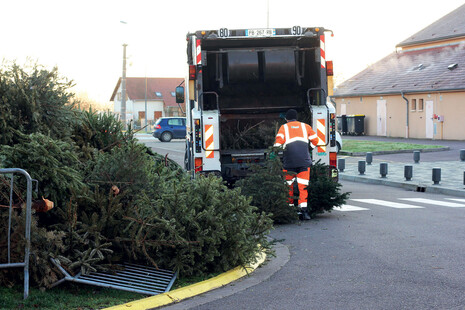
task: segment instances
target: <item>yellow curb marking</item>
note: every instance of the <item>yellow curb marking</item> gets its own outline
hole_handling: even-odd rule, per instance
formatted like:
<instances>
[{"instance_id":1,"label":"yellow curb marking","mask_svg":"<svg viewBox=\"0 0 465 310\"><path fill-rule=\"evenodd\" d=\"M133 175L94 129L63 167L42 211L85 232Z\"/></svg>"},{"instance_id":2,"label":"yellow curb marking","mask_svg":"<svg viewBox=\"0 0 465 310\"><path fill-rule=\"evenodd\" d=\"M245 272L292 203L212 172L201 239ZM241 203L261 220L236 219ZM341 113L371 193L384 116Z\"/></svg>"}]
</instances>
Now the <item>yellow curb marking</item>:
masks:
<instances>
[{"instance_id":1,"label":"yellow curb marking","mask_svg":"<svg viewBox=\"0 0 465 310\"><path fill-rule=\"evenodd\" d=\"M165 293L119 305L104 309L107 310L120 310L129 308L133 309L142 310L164 306L173 303L189 298L226 285L247 275L252 272L265 261L266 255L263 251L257 254L257 261L252 265L244 267L240 266L226 272L210 279L184 287Z\"/></svg>"}]
</instances>

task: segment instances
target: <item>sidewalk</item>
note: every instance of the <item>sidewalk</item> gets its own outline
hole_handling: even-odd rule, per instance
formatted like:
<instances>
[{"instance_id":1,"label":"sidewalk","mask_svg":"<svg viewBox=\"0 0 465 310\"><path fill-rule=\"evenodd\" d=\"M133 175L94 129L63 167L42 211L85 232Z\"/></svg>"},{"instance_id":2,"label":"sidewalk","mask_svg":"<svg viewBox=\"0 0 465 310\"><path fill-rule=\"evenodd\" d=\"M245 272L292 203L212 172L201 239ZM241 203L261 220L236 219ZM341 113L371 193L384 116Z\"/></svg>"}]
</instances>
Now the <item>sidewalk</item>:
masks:
<instances>
[{"instance_id":1,"label":"sidewalk","mask_svg":"<svg viewBox=\"0 0 465 310\"><path fill-rule=\"evenodd\" d=\"M442 141L420 140L413 140L413 143L426 144L435 144L444 145L451 148L436 152L434 160L431 160L431 156L425 160L422 159L427 151L430 155L431 149L425 150L420 150L421 154L419 163L414 163L413 156L413 151L408 152L401 155L388 156L381 154L373 154L373 161L371 165L366 164L366 170L362 176L358 170L358 161L365 161L367 156L349 156L341 155L337 157L345 159L345 170L339 172L339 176L340 180L377 184L404 188L408 190L434 193L438 193L455 196L465 197L464 172L465 174L465 161L460 161L458 149L458 146L465 146L465 142L459 141ZM349 139L361 139L384 141L390 142L400 140L396 138L391 139L383 137L345 137ZM434 185L432 179L432 168L441 168L441 180L438 185ZM410 164L413 168L413 176L410 181L406 181L404 174L404 167ZM385 162L388 164L388 173L385 178L382 178L380 172L380 163ZM410 142L404 139L402 142ZM448 154L446 157L441 154Z\"/></svg>"}]
</instances>

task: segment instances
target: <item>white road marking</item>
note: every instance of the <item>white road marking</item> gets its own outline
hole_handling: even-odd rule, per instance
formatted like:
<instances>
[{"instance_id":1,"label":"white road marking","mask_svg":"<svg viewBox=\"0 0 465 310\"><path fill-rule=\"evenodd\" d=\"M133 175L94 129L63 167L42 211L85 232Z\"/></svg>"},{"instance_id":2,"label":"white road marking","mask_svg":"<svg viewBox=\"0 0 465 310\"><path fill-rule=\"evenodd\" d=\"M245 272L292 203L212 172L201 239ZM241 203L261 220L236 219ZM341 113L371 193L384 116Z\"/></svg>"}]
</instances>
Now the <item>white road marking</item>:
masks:
<instances>
[{"instance_id":1,"label":"white road marking","mask_svg":"<svg viewBox=\"0 0 465 310\"><path fill-rule=\"evenodd\" d=\"M455 198L445 198L445 199L454 201L461 202L465 203L465 199Z\"/></svg>"},{"instance_id":2,"label":"white road marking","mask_svg":"<svg viewBox=\"0 0 465 310\"><path fill-rule=\"evenodd\" d=\"M389 201L374 199L349 199L351 200L365 203L383 206L392 208L405 209L409 209L424 208L424 207L406 204L393 202Z\"/></svg>"},{"instance_id":3,"label":"white road marking","mask_svg":"<svg viewBox=\"0 0 465 310\"><path fill-rule=\"evenodd\" d=\"M403 200L421 203L434 205L439 206L451 207L458 208L464 208L465 206L465 204L460 204L452 202L447 202L443 201L435 200L420 198L400 198L398 199Z\"/></svg>"},{"instance_id":4,"label":"white road marking","mask_svg":"<svg viewBox=\"0 0 465 310\"><path fill-rule=\"evenodd\" d=\"M360 211L369 210L371 209L365 208L349 205L343 205L339 208L335 208L332 210L337 211L345 212L356 211Z\"/></svg>"}]
</instances>

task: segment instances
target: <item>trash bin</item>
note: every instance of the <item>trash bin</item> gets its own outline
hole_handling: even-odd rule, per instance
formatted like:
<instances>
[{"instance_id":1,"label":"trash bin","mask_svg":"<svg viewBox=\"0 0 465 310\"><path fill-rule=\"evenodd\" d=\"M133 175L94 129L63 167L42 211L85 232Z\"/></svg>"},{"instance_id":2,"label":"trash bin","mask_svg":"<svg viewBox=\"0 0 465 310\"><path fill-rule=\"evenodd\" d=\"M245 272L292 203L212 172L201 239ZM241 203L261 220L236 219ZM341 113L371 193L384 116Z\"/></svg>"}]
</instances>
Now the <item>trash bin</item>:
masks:
<instances>
[{"instance_id":1,"label":"trash bin","mask_svg":"<svg viewBox=\"0 0 465 310\"><path fill-rule=\"evenodd\" d=\"M354 134L357 135L364 135L364 123L365 115L354 115Z\"/></svg>"},{"instance_id":2,"label":"trash bin","mask_svg":"<svg viewBox=\"0 0 465 310\"><path fill-rule=\"evenodd\" d=\"M347 135L347 116L345 115L341 115L339 120L338 121L338 131L340 131L342 135ZM339 128L340 125L340 130Z\"/></svg>"},{"instance_id":3,"label":"trash bin","mask_svg":"<svg viewBox=\"0 0 465 310\"><path fill-rule=\"evenodd\" d=\"M354 135L355 133L355 128L354 115L348 115L346 116L347 124L347 132L346 134L350 135Z\"/></svg>"}]
</instances>

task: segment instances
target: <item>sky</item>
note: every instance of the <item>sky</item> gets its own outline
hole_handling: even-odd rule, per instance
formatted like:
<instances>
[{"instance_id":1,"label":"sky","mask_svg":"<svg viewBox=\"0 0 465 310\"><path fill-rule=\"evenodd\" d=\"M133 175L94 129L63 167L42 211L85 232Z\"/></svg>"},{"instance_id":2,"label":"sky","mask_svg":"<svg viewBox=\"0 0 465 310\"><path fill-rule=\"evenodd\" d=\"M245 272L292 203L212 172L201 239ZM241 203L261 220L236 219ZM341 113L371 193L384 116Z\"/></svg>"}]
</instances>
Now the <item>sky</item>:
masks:
<instances>
[{"instance_id":1,"label":"sky","mask_svg":"<svg viewBox=\"0 0 465 310\"><path fill-rule=\"evenodd\" d=\"M84 93L91 99L104 103L108 102L119 78L122 74L123 43L127 43L127 77L183 77L187 76L186 34L193 31L225 28L232 29L259 28L273 28L299 26L306 27L322 27L333 31L334 37L326 36L326 60L333 60L336 83L344 81L394 51L397 44L465 3L465 0L426 1L422 0L327 0L323 1L303 0L179 0L175 1L159 0L58 0L0 0L0 60L13 61L20 65L26 64L28 58L48 68L56 66L63 77L75 81L75 93Z\"/></svg>"}]
</instances>

